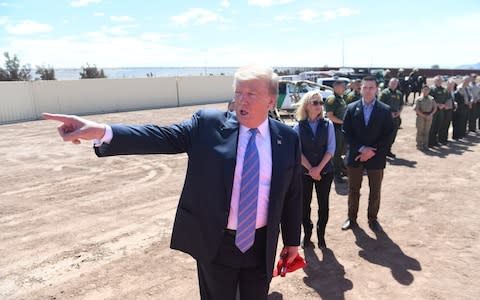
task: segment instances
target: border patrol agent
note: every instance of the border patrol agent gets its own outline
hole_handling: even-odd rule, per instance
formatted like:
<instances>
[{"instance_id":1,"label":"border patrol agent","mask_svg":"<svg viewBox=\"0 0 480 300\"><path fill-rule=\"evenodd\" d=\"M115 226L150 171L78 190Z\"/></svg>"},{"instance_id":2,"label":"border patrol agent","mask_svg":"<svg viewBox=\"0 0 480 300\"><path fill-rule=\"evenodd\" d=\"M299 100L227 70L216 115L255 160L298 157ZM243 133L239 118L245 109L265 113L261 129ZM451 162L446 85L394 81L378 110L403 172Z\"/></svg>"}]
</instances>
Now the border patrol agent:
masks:
<instances>
[{"instance_id":1,"label":"border patrol agent","mask_svg":"<svg viewBox=\"0 0 480 300\"><path fill-rule=\"evenodd\" d=\"M327 118L333 122L335 129L336 147L333 161L334 167L334 178L336 183L344 183L345 181L342 177L343 165L343 161L342 156L345 151L345 145L342 130L343 119L345 114L346 108L346 103L343 96L345 89L345 82L338 80L333 83L334 95L329 96L326 100L325 107Z\"/></svg>"},{"instance_id":2,"label":"border patrol agent","mask_svg":"<svg viewBox=\"0 0 480 300\"><path fill-rule=\"evenodd\" d=\"M391 149L394 142L396 138L398 130L401 122L400 115L403 109L404 102L403 101L403 95L398 89L399 80L396 78L391 78L388 84L388 88L384 89L379 96L379 100L384 103L390 106L391 111L394 124L394 128L390 137L390 142L387 154L386 155L392 158L396 158L396 155L392 153Z\"/></svg>"}]
</instances>

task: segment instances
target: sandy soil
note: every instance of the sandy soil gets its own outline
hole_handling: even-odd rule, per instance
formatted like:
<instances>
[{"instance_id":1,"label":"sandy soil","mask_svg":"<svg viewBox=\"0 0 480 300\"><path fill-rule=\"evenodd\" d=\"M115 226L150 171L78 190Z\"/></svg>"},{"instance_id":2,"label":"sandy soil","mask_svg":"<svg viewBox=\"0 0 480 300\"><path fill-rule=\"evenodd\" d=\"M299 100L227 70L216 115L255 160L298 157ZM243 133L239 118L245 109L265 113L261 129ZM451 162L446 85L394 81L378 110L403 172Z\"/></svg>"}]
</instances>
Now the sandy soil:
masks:
<instances>
[{"instance_id":1,"label":"sandy soil","mask_svg":"<svg viewBox=\"0 0 480 300\"><path fill-rule=\"evenodd\" d=\"M96 159L89 142L78 146L62 142L56 134L56 122L37 121L0 126L0 156L2 160L0 195L0 299L199 299L195 263L188 255L168 249L173 219L186 168L186 155L131 156ZM385 174L379 219L386 233L377 236L368 228L366 220L367 182L363 186L359 218L360 230L343 232L340 228L347 211L346 186L333 186L330 202L330 217L326 237L329 250L321 251L317 248L304 252L309 266L283 278L273 278L269 299L476 299L480 296L479 274L480 266L479 217L480 186L477 181L480 168L480 135L470 135L465 140L424 153L415 150L414 112L407 106L403 118L403 124L393 149L399 158L389 162ZM199 106L90 116L94 120L112 123L147 123L168 124L188 118ZM223 110L226 104L209 105Z\"/></svg>"}]
</instances>

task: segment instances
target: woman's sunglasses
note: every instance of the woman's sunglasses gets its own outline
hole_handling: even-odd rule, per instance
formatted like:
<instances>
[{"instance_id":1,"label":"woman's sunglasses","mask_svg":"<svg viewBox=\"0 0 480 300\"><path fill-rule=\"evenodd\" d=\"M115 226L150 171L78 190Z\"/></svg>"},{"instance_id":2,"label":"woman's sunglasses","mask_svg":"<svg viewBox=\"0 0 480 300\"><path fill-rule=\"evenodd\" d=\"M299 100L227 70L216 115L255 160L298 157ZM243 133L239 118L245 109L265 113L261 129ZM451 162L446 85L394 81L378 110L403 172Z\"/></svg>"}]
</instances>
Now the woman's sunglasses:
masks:
<instances>
[{"instance_id":1,"label":"woman's sunglasses","mask_svg":"<svg viewBox=\"0 0 480 300\"><path fill-rule=\"evenodd\" d=\"M317 100L314 100L310 102L312 105L316 106L317 105L321 105L322 104L321 101Z\"/></svg>"}]
</instances>

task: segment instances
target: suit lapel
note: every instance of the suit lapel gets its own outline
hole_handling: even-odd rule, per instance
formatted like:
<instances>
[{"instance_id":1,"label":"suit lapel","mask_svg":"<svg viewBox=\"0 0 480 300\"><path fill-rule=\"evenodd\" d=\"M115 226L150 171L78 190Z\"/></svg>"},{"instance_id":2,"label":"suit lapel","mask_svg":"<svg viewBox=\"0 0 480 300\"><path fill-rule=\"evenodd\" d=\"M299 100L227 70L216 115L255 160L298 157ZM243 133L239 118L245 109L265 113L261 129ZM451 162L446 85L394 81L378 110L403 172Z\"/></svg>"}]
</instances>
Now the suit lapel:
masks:
<instances>
[{"instance_id":1,"label":"suit lapel","mask_svg":"<svg viewBox=\"0 0 480 300\"><path fill-rule=\"evenodd\" d=\"M237 149L239 132L239 125L238 121L234 115L231 115L226 121L219 129L219 131L224 140L223 147L224 145L224 183L226 191L227 199L226 207L229 208L231 199L233 184L236 162Z\"/></svg>"},{"instance_id":2,"label":"suit lapel","mask_svg":"<svg viewBox=\"0 0 480 300\"><path fill-rule=\"evenodd\" d=\"M366 127L365 122L365 120L363 110L363 104L360 100L355 109L354 114L360 121L361 125L359 126Z\"/></svg>"},{"instance_id":3,"label":"suit lapel","mask_svg":"<svg viewBox=\"0 0 480 300\"><path fill-rule=\"evenodd\" d=\"M373 106L369 121L368 126L366 127L370 127L372 125L370 124L375 124L375 119L377 116L377 112L378 100L376 100Z\"/></svg>"},{"instance_id":4,"label":"suit lapel","mask_svg":"<svg viewBox=\"0 0 480 300\"><path fill-rule=\"evenodd\" d=\"M269 200L270 198L269 205L269 212L273 209L275 203L274 199L278 198L275 194L279 188L281 183L281 179L280 162L282 158L282 154L281 153L283 144L282 137L280 134L278 126L273 121L269 119L270 136L271 140L272 162L272 169L270 189Z\"/></svg>"}]
</instances>

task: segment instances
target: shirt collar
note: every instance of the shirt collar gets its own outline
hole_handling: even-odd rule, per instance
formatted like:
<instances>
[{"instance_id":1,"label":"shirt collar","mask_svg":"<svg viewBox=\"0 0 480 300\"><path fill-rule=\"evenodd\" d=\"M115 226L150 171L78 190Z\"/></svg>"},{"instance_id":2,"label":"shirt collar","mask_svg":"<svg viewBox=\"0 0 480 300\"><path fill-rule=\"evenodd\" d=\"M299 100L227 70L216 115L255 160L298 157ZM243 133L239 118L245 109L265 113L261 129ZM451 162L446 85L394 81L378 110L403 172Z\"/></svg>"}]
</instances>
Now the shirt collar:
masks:
<instances>
[{"instance_id":1,"label":"shirt collar","mask_svg":"<svg viewBox=\"0 0 480 300\"><path fill-rule=\"evenodd\" d=\"M362 98L362 105L365 107L373 107L374 103L375 105L376 99L375 97L372 102L370 104L366 104L366 103L363 97Z\"/></svg>"},{"instance_id":2,"label":"shirt collar","mask_svg":"<svg viewBox=\"0 0 480 300\"><path fill-rule=\"evenodd\" d=\"M262 137L266 137L269 131L269 123L268 116L257 128L258 132L261 136ZM240 134L245 134L252 128L249 128L243 125L240 125Z\"/></svg>"}]
</instances>

